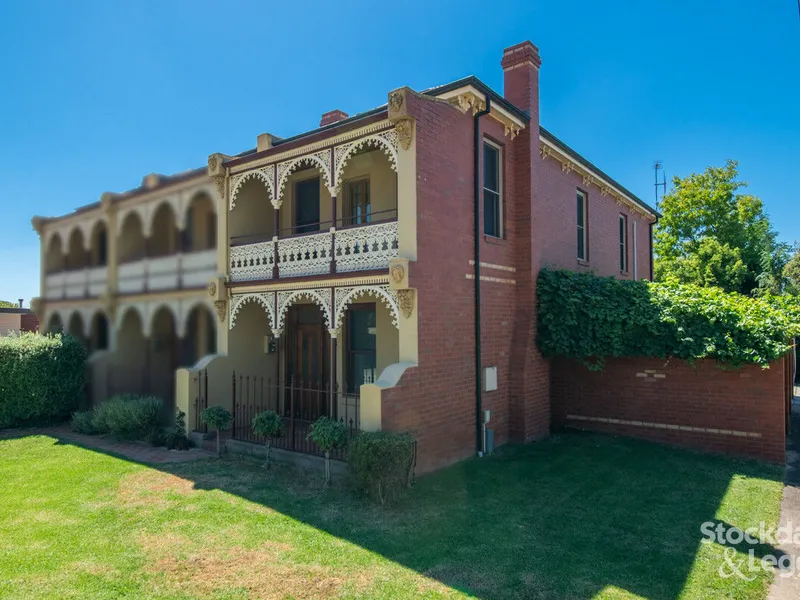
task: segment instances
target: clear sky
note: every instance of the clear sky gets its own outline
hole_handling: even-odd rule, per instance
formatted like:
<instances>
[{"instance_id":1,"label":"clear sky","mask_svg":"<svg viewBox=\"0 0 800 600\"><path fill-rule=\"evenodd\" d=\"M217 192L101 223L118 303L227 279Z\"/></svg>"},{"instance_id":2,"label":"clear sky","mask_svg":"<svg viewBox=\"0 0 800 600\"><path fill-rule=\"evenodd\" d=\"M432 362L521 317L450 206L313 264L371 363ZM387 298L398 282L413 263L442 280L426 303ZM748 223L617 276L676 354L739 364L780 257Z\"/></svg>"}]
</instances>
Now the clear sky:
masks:
<instances>
[{"instance_id":1,"label":"clear sky","mask_svg":"<svg viewBox=\"0 0 800 600\"><path fill-rule=\"evenodd\" d=\"M0 2L0 224L0 300L39 295L39 241L29 222L33 215L57 216L98 199L103 191L122 191L137 186L147 172L173 173L204 165L210 152L236 153L254 146L257 133L268 132L285 137L317 127L321 113L337 108L353 114L385 103L388 91L404 84L419 90L472 74L502 92L502 48L530 38L542 55L540 90L542 124L645 201L654 201L652 161L662 159L669 176L683 175L732 158L739 160L741 176L764 201L783 240L800 240L797 178L800 173L800 23L797 0L672 0L668 2L524 1L279 2L129 1Z\"/></svg>"}]
</instances>

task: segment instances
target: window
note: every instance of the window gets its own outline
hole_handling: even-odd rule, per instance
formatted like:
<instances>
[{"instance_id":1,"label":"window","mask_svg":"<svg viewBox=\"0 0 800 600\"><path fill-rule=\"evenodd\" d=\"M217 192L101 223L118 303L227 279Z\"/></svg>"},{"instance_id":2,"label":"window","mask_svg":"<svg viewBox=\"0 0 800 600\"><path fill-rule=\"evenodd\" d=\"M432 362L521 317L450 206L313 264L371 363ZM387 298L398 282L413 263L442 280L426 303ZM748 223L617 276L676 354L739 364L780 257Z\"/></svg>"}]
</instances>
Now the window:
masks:
<instances>
[{"instance_id":1,"label":"window","mask_svg":"<svg viewBox=\"0 0 800 600\"><path fill-rule=\"evenodd\" d=\"M376 312L374 304L352 305L347 314L346 345L346 384L345 388L348 393L357 393L361 385L375 381L376 358Z\"/></svg>"},{"instance_id":2,"label":"window","mask_svg":"<svg viewBox=\"0 0 800 600\"><path fill-rule=\"evenodd\" d=\"M345 225L357 225L371 223L371 214L370 183L369 179L362 179L360 180L348 182L346 188L347 192L346 211L344 222Z\"/></svg>"},{"instance_id":3,"label":"window","mask_svg":"<svg viewBox=\"0 0 800 600\"><path fill-rule=\"evenodd\" d=\"M587 198L585 193L579 190L577 193L577 258L584 261L588 260L587 227Z\"/></svg>"},{"instance_id":4,"label":"window","mask_svg":"<svg viewBox=\"0 0 800 600\"><path fill-rule=\"evenodd\" d=\"M318 231L320 227L320 178L307 179L309 180L300 181L295 184L295 212L294 233L304 233Z\"/></svg>"},{"instance_id":5,"label":"window","mask_svg":"<svg viewBox=\"0 0 800 600\"><path fill-rule=\"evenodd\" d=\"M502 225L502 191L501 148L485 141L483 162L484 166L483 182L484 192L484 233L489 236L500 238L503 236Z\"/></svg>"},{"instance_id":6,"label":"window","mask_svg":"<svg viewBox=\"0 0 800 600\"><path fill-rule=\"evenodd\" d=\"M628 268L627 236L627 216L620 213L619 218L619 261L620 271L627 272Z\"/></svg>"}]
</instances>

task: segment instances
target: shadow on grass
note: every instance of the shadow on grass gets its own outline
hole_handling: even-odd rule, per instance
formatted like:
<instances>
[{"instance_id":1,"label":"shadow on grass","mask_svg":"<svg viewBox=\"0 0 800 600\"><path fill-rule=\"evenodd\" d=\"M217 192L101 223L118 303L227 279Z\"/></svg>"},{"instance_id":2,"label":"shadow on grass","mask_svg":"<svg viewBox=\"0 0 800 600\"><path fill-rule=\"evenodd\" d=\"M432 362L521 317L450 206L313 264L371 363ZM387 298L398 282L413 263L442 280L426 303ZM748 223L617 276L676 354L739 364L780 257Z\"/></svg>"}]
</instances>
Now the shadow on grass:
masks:
<instances>
[{"instance_id":1,"label":"shadow on grass","mask_svg":"<svg viewBox=\"0 0 800 600\"><path fill-rule=\"evenodd\" d=\"M596 434L558 434L534 445L505 447L489 458L468 460L447 469L420 478L412 492L396 507L382 510L358 499L343 484L323 490L319 479L282 466L266 472L260 460L228 455L222 459L148 466L193 481L196 489L219 489L264 506L367 549L448 586L486 600L506 600L536 598L592 598L610 586L653 600L677 599L687 585L700 548L702 523L747 518L747 514L730 517L720 510L724 498L736 505L731 483L751 478L781 481L782 468L677 450L639 441L614 438ZM764 587L763 579L754 583L734 582L744 587L741 597L763 597L747 585ZM778 553L768 545L755 547L756 557ZM719 586L718 561L711 570L716 581L707 583ZM739 545L745 553L752 548Z\"/></svg>"}]
</instances>

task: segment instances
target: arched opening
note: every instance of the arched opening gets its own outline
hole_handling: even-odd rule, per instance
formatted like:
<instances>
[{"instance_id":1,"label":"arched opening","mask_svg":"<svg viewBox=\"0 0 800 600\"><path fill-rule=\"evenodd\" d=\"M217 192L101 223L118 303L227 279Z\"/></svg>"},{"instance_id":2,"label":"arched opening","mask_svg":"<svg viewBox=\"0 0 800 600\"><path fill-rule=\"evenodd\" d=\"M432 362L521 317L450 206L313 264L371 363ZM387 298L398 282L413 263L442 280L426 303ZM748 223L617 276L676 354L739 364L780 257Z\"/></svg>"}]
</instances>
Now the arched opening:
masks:
<instances>
[{"instance_id":1,"label":"arched opening","mask_svg":"<svg viewBox=\"0 0 800 600\"><path fill-rule=\"evenodd\" d=\"M184 232L183 251L188 252L197 252L216 248L216 234L217 222L212 199L205 193L199 193L192 199L187 210L186 219L186 227Z\"/></svg>"},{"instance_id":2,"label":"arched opening","mask_svg":"<svg viewBox=\"0 0 800 600\"><path fill-rule=\"evenodd\" d=\"M73 312L68 323L67 333L80 340L85 344L86 342L84 323L81 315L77 312Z\"/></svg>"},{"instance_id":3,"label":"arched opening","mask_svg":"<svg viewBox=\"0 0 800 600\"><path fill-rule=\"evenodd\" d=\"M90 241L90 266L94 267L107 266L108 240L107 227L105 221L100 220L95 225L92 230Z\"/></svg>"},{"instance_id":4,"label":"arched opening","mask_svg":"<svg viewBox=\"0 0 800 600\"><path fill-rule=\"evenodd\" d=\"M45 263L45 269L48 274L60 272L64 270L65 264L65 258L62 241L59 234L55 233L50 239L46 252Z\"/></svg>"},{"instance_id":5,"label":"arched opening","mask_svg":"<svg viewBox=\"0 0 800 600\"><path fill-rule=\"evenodd\" d=\"M90 328L89 351L104 350L109 350L109 326L107 316L102 312L98 311L93 315Z\"/></svg>"},{"instance_id":6,"label":"arched opening","mask_svg":"<svg viewBox=\"0 0 800 600\"><path fill-rule=\"evenodd\" d=\"M196 364L202 357L216 353L216 324L211 310L205 304L199 304L192 308L187 319L185 334L181 346L180 366L191 366Z\"/></svg>"},{"instance_id":7,"label":"arched opening","mask_svg":"<svg viewBox=\"0 0 800 600\"><path fill-rule=\"evenodd\" d=\"M143 224L141 218L137 212L130 212L125 217L120 231L119 242L119 256L120 262L130 262L143 259L145 256L146 243L143 231Z\"/></svg>"},{"instance_id":8,"label":"arched opening","mask_svg":"<svg viewBox=\"0 0 800 600\"><path fill-rule=\"evenodd\" d=\"M311 233L329 229L332 223L333 209L330 192L328 188L327 175L314 163L301 163L286 180L283 189L282 203L279 215L280 226L278 235L285 237Z\"/></svg>"},{"instance_id":9,"label":"arched opening","mask_svg":"<svg viewBox=\"0 0 800 600\"><path fill-rule=\"evenodd\" d=\"M150 332L149 349L150 385L151 393L164 400L164 418L170 418L174 413L174 373L179 364L180 345L176 332L176 325L175 318L171 310L165 306L160 306L152 317Z\"/></svg>"},{"instance_id":10,"label":"arched opening","mask_svg":"<svg viewBox=\"0 0 800 600\"><path fill-rule=\"evenodd\" d=\"M241 183L235 201L235 206L229 215L229 233L232 245L238 245L271 240L274 234L274 208L269 199L269 193L265 183L257 177L252 177Z\"/></svg>"},{"instance_id":11,"label":"arched opening","mask_svg":"<svg viewBox=\"0 0 800 600\"><path fill-rule=\"evenodd\" d=\"M63 333L63 328L64 330L62 319L58 313L53 313L49 318L47 323L47 327L45 333L53 335Z\"/></svg>"},{"instance_id":12,"label":"arched opening","mask_svg":"<svg viewBox=\"0 0 800 600\"><path fill-rule=\"evenodd\" d=\"M149 392L149 381L148 377L149 369L147 363L147 340L144 335L142 315L134 308L130 306L123 314L117 334L117 342L114 354L114 363L109 368L108 378L109 392L112 395L123 393L131 393L144 394Z\"/></svg>"},{"instance_id":13,"label":"arched opening","mask_svg":"<svg viewBox=\"0 0 800 600\"><path fill-rule=\"evenodd\" d=\"M366 145L350 155L341 173L341 185L337 202L338 226L354 226L393 220L397 220L397 175L388 156L382 147L376 144Z\"/></svg>"},{"instance_id":14,"label":"arched opening","mask_svg":"<svg viewBox=\"0 0 800 600\"><path fill-rule=\"evenodd\" d=\"M83 233L78 227L72 230L69 238L68 249L66 260L66 270L78 270L87 267L87 252L85 248L84 237Z\"/></svg>"},{"instance_id":15,"label":"arched opening","mask_svg":"<svg viewBox=\"0 0 800 600\"><path fill-rule=\"evenodd\" d=\"M160 257L173 255L178 251L178 238L179 236L174 212L171 206L166 203L162 203L157 209L153 217L151 233L148 243L148 256L153 257Z\"/></svg>"}]
</instances>

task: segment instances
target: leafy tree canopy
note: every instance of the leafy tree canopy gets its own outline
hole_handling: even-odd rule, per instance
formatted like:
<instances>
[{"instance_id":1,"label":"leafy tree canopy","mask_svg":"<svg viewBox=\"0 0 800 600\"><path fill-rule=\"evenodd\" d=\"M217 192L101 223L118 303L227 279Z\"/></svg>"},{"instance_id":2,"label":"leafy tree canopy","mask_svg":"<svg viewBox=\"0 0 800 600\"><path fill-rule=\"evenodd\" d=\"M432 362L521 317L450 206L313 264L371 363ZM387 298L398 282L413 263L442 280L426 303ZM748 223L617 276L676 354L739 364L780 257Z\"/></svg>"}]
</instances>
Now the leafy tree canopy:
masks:
<instances>
[{"instance_id":1,"label":"leafy tree canopy","mask_svg":"<svg viewBox=\"0 0 800 600\"><path fill-rule=\"evenodd\" d=\"M6 300L0 300L0 308L17 308L18 304L14 302L4 301Z\"/></svg>"},{"instance_id":2,"label":"leafy tree canopy","mask_svg":"<svg viewBox=\"0 0 800 600\"><path fill-rule=\"evenodd\" d=\"M719 287L726 291L753 294L760 286L765 293L782 293L785 285L783 270L790 254L790 247L776 243L776 235L762 202L757 196L739 193L747 184L738 180L738 162L729 159L724 167L708 167L703 173L673 178L674 189L664 197L661 209L663 215L656 229L654 243L656 280Z\"/></svg>"}]
</instances>

